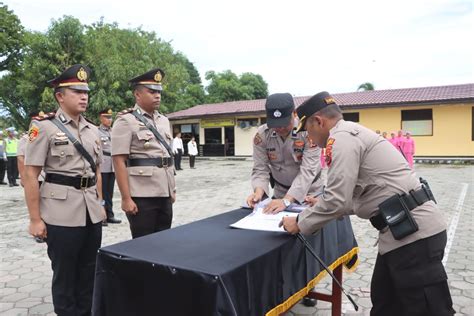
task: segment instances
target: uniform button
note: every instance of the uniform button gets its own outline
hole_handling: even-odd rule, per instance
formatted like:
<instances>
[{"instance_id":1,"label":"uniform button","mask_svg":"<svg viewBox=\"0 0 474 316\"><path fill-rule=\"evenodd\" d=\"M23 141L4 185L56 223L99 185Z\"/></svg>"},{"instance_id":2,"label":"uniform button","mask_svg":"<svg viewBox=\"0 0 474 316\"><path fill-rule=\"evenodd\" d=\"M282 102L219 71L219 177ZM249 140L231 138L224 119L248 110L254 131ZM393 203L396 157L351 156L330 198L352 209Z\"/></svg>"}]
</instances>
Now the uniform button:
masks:
<instances>
[{"instance_id":1,"label":"uniform button","mask_svg":"<svg viewBox=\"0 0 474 316\"><path fill-rule=\"evenodd\" d=\"M53 197L54 196L54 192L52 192L49 194Z\"/></svg>"},{"instance_id":2,"label":"uniform button","mask_svg":"<svg viewBox=\"0 0 474 316\"><path fill-rule=\"evenodd\" d=\"M61 151L60 155L63 156L64 156L65 152L64 154L64 151Z\"/></svg>"},{"instance_id":3,"label":"uniform button","mask_svg":"<svg viewBox=\"0 0 474 316\"><path fill-rule=\"evenodd\" d=\"M143 174L143 170L139 170L139 174Z\"/></svg>"}]
</instances>

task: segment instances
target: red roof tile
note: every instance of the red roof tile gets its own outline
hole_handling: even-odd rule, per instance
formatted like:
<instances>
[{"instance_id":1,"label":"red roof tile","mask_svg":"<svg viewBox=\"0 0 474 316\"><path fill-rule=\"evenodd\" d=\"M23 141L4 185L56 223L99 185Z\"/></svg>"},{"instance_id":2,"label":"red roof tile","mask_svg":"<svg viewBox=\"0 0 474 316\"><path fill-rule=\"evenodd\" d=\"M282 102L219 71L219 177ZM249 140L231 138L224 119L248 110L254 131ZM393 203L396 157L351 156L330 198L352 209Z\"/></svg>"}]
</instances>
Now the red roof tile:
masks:
<instances>
[{"instance_id":1,"label":"red roof tile","mask_svg":"<svg viewBox=\"0 0 474 316\"><path fill-rule=\"evenodd\" d=\"M429 87L398 89L366 91L332 94L336 101L343 109L393 106L403 104L428 103L439 103L443 101L449 102L458 100L460 101L465 100L474 101L474 84L467 84ZM167 115L169 119L176 119L200 117L228 114L234 114L257 113L264 111L265 99L249 100L210 104L198 105L188 109L175 112ZM311 96L295 97L295 104L298 106Z\"/></svg>"}]
</instances>

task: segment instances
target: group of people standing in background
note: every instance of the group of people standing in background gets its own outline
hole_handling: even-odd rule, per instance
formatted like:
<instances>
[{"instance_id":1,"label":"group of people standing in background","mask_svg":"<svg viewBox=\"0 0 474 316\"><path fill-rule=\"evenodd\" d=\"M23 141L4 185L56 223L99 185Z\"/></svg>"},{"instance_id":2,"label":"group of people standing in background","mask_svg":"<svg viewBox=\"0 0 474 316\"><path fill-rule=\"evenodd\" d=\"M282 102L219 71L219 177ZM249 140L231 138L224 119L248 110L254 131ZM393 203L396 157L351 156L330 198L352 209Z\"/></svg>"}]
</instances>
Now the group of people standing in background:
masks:
<instances>
[{"instance_id":1,"label":"group of people standing in background","mask_svg":"<svg viewBox=\"0 0 474 316\"><path fill-rule=\"evenodd\" d=\"M184 147L183 142L181 137L181 133L177 133L174 138L172 145L174 156L174 161L176 170L183 170L181 167L181 160L184 153ZM198 154L198 149L196 141L194 136L192 136L190 141L187 144L187 150L189 158L190 168L195 170L195 159Z\"/></svg>"},{"instance_id":2,"label":"group of people standing in background","mask_svg":"<svg viewBox=\"0 0 474 316\"><path fill-rule=\"evenodd\" d=\"M414 162L415 148L415 144L414 140L411 136L411 132L406 131L404 136L402 129L401 131L400 129L396 135L395 131L390 133L390 138L387 137L387 132L380 133L380 130L376 130L376 133L380 135L386 139L396 148L400 151L409 164L410 168L413 168Z\"/></svg>"}]
</instances>

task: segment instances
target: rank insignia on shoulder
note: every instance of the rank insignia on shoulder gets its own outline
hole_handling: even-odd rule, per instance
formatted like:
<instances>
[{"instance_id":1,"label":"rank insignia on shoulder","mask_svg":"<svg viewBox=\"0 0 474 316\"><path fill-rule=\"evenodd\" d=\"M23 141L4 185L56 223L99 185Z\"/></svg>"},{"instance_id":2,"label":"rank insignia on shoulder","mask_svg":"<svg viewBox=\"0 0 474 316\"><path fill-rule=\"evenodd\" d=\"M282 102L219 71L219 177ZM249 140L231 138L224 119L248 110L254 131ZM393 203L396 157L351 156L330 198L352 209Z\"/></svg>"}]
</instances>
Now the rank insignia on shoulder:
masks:
<instances>
[{"instance_id":1,"label":"rank insignia on shoulder","mask_svg":"<svg viewBox=\"0 0 474 316\"><path fill-rule=\"evenodd\" d=\"M133 108L128 108L124 110L123 110L118 113L119 115L123 115L129 113L131 113L133 110Z\"/></svg>"},{"instance_id":2,"label":"rank insignia on shoulder","mask_svg":"<svg viewBox=\"0 0 474 316\"><path fill-rule=\"evenodd\" d=\"M329 138L326 145L325 152L325 158L327 166L330 167L330 166L332 162L332 149L334 142L335 144L335 139L333 138Z\"/></svg>"},{"instance_id":3,"label":"rank insignia on shoulder","mask_svg":"<svg viewBox=\"0 0 474 316\"><path fill-rule=\"evenodd\" d=\"M39 127L35 125L32 125L29 130L28 132L28 136L29 142L33 142L39 135Z\"/></svg>"},{"instance_id":4,"label":"rank insignia on shoulder","mask_svg":"<svg viewBox=\"0 0 474 316\"><path fill-rule=\"evenodd\" d=\"M37 121L50 120L55 117L55 112L50 112L45 114L44 112L40 112L40 114L39 115L32 118L32 119Z\"/></svg>"},{"instance_id":5,"label":"rank insignia on shoulder","mask_svg":"<svg viewBox=\"0 0 474 316\"><path fill-rule=\"evenodd\" d=\"M258 144L262 143L262 139L258 133L257 133L254 138L254 145L260 145Z\"/></svg>"}]
</instances>

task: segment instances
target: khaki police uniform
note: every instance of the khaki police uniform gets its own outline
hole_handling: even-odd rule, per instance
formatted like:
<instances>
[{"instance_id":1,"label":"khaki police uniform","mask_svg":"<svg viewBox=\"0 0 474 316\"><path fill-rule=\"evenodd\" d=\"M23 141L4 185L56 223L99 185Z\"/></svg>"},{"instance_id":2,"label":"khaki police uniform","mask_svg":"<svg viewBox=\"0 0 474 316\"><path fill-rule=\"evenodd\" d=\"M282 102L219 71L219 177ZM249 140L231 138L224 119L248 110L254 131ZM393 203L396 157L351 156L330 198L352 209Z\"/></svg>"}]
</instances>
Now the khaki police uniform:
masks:
<instances>
[{"instance_id":1,"label":"khaki police uniform","mask_svg":"<svg viewBox=\"0 0 474 316\"><path fill-rule=\"evenodd\" d=\"M55 116L63 125L82 145L98 167L102 160L101 143L97 127L80 115L78 124L60 108L57 112L33 118L28 134L29 139L25 154L25 166L40 166L46 174L45 179L40 188L39 206L41 218L46 223L48 252L53 272L52 287L52 294L55 313L59 315L90 315L94 280L96 254L101 244L102 232L102 211L96 184L96 175L90 164L76 148L63 131L52 122ZM88 91L87 81L90 71L87 66L78 64L70 67L59 76L49 82L55 89L60 88L83 91Z\"/></svg>"},{"instance_id":2,"label":"khaki police uniform","mask_svg":"<svg viewBox=\"0 0 474 316\"><path fill-rule=\"evenodd\" d=\"M112 159L111 152L112 147L111 144L111 128L105 126L101 124L98 129L102 146L103 160L101 166L102 188L102 195L104 203L104 207L106 211L107 219L107 223L115 223L117 224L121 222L121 220L115 218L113 210L113 197L115 181L115 176ZM112 109L107 111L100 112L108 115L112 115Z\"/></svg>"},{"instance_id":3,"label":"khaki police uniform","mask_svg":"<svg viewBox=\"0 0 474 316\"><path fill-rule=\"evenodd\" d=\"M21 156L25 157L26 152L26 148L29 139L28 134L24 134L20 139L18 145L17 153L17 157ZM44 170L42 170L38 178L38 180L41 184L44 180L44 176L45 176Z\"/></svg>"},{"instance_id":4,"label":"khaki police uniform","mask_svg":"<svg viewBox=\"0 0 474 316\"><path fill-rule=\"evenodd\" d=\"M314 195L322 190L321 167L319 160L320 154L320 148L312 145L307 137L306 133L297 133L293 130L284 141L272 128L270 128L265 124L258 128L257 133L254 138L253 153L254 164L251 177L251 183L254 190L258 187L262 188L269 197L270 195L269 187L270 181L270 174L275 181L273 196L275 198L281 199L287 194L291 196L298 202L303 202L306 195ZM319 175L318 179L315 178Z\"/></svg>"},{"instance_id":5,"label":"khaki police uniform","mask_svg":"<svg viewBox=\"0 0 474 316\"><path fill-rule=\"evenodd\" d=\"M411 190L421 193L422 187L414 172L409 167L403 156L387 140L361 125L341 119L330 131L326 149L326 160L328 167L327 184L324 195L320 197L316 205L306 209L299 215L297 221L299 229L305 234L312 234L331 220L344 215L354 214L363 219L375 218L379 213L379 204L398 194L408 194ZM373 307L370 315L453 315L452 303L446 280L447 276L441 261L446 243L446 218L433 201L429 200L413 208L410 213L418 226L418 230L399 240L395 239L388 227L383 228L379 234L379 252L372 279L371 294ZM326 105L335 104L334 100L326 91L313 97L298 108L298 116L303 119L310 116Z\"/></svg>"},{"instance_id":6,"label":"khaki police uniform","mask_svg":"<svg viewBox=\"0 0 474 316\"><path fill-rule=\"evenodd\" d=\"M48 119L35 120L31 123L30 132L34 131L38 135L29 142L26 148L25 165L42 166L46 174L53 173L73 177L82 177L93 178L95 175L86 159L79 153L61 130ZM93 224L102 221L102 210L95 185L85 189L79 189L69 186L46 182L41 187L40 211L43 219L47 224L71 227L86 226L86 213L88 213ZM66 113L59 108L55 116L65 118L64 124L68 129L81 143L94 159L96 164L100 165L102 158L101 144L97 127L81 116L78 127Z\"/></svg>"},{"instance_id":7,"label":"khaki police uniform","mask_svg":"<svg viewBox=\"0 0 474 316\"><path fill-rule=\"evenodd\" d=\"M172 198L176 192L175 171L173 164L173 158L165 146L158 140L150 129L133 114L135 113L142 118L160 134L164 142L171 147L172 142L171 127L168 118L155 110L151 116L136 104L133 108L120 112L117 117L112 129L112 156L121 155L128 155L127 169L130 194L138 209L136 214L127 214L133 239L135 238L170 228L173 214L172 205ZM142 85L153 91L162 91L161 81L165 74L160 68L151 70L129 81L133 86Z\"/></svg>"}]
</instances>

